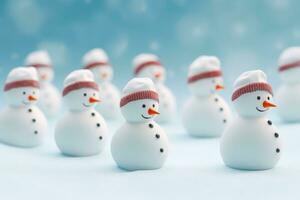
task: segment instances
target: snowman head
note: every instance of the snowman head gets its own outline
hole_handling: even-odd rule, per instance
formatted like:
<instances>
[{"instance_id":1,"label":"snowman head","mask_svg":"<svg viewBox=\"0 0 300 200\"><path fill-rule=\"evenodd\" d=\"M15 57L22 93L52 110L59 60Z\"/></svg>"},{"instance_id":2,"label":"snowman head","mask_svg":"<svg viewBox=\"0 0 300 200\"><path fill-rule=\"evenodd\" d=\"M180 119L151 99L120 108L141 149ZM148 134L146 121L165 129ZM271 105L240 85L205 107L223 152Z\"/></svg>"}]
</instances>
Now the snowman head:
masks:
<instances>
[{"instance_id":1,"label":"snowman head","mask_svg":"<svg viewBox=\"0 0 300 200\"><path fill-rule=\"evenodd\" d=\"M120 103L121 111L124 117L128 122L132 122L136 123L141 122L145 122L151 120L158 114L159 104L159 98L154 85L151 79L147 78L134 78L129 81L125 87L124 86L122 97Z\"/></svg>"},{"instance_id":2,"label":"snowman head","mask_svg":"<svg viewBox=\"0 0 300 200\"><path fill-rule=\"evenodd\" d=\"M39 80L39 81L44 82L50 82L53 80L54 76L54 72L52 67L52 63L49 55L47 51L41 50L40 51L36 51L29 54L27 57L25 62L27 66L28 66L36 68L38 74Z\"/></svg>"},{"instance_id":3,"label":"snowman head","mask_svg":"<svg viewBox=\"0 0 300 200\"><path fill-rule=\"evenodd\" d=\"M223 89L223 82L222 73L220 67L220 62L218 58L214 56L200 56L192 63L189 69L188 80L188 85L191 91L194 95L201 96L206 96L215 93L215 92Z\"/></svg>"},{"instance_id":4,"label":"snowman head","mask_svg":"<svg viewBox=\"0 0 300 200\"><path fill-rule=\"evenodd\" d=\"M135 57L133 62L134 66L134 72L137 78L138 77L143 77L150 78L153 82L157 83L158 82L163 82L165 79L165 70L163 66L161 64L159 59L156 55L152 54L146 54L142 53L144 54L140 54Z\"/></svg>"},{"instance_id":5,"label":"snowman head","mask_svg":"<svg viewBox=\"0 0 300 200\"><path fill-rule=\"evenodd\" d=\"M39 87L38 76L36 70L32 67L17 67L12 70L8 75L5 83L4 90L4 94L7 101L9 105L19 107L35 104L34 103L38 100L39 96Z\"/></svg>"},{"instance_id":6,"label":"snowman head","mask_svg":"<svg viewBox=\"0 0 300 200\"><path fill-rule=\"evenodd\" d=\"M280 56L279 61L279 73L282 80L284 82L288 84L300 83L300 78L299 80L300 74L300 47L290 47L286 49L285 49Z\"/></svg>"},{"instance_id":7,"label":"snowman head","mask_svg":"<svg viewBox=\"0 0 300 200\"><path fill-rule=\"evenodd\" d=\"M92 72L89 70L81 69L83 70L77 70L70 73L66 78L64 82L64 86L63 95L65 103L71 111L81 111L86 110L92 108L99 102L100 102L99 97L99 93L98 86L94 80Z\"/></svg>"},{"instance_id":8,"label":"snowman head","mask_svg":"<svg viewBox=\"0 0 300 200\"><path fill-rule=\"evenodd\" d=\"M273 94L271 86L267 83L267 79L266 75L262 70L258 70L251 71L245 72L239 76L234 85L235 88L232 96L232 100L237 112L240 116L247 117L261 117L266 115L270 108L277 106L273 102Z\"/></svg>"},{"instance_id":9,"label":"snowman head","mask_svg":"<svg viewBox=\"0 0 300 200\"><path fill-rule=\"evenodd\" d=\"M83 64L85 69L89 69L93 72L95 80L100 83L105 82L111 81L111 80L113 76L113 71L111 66L109 63L109 59L106 53L103 49L95 48L97 49L93 49L86 53L83 57Z\"/></svg>"}]
</instances>

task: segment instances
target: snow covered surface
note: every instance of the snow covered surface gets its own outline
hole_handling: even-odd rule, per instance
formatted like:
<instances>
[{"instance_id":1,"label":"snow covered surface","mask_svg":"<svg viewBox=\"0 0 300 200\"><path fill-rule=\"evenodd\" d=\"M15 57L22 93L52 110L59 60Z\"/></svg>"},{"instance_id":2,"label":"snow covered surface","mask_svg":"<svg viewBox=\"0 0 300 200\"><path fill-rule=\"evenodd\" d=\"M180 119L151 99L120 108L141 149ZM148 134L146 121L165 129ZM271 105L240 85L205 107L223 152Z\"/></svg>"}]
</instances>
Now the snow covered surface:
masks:
<instances>
[{"instance_id":1,"label":"snow covered surface","mask_svg":"<svg viewBox=\"0 0 300 200\"><path fill-rule=\"evenodd\" d=\"M141 171L129 172L118 169L111 158L109 145L103 154L90 157L66 157L61 154L55 144L53 134L54 122L51 123L51 129L46 142L43 146L31 149L23 149L0 144L0 156L1 160L0 169L0 199L7 200L13 199L48 200L61 199L65 200L90 199L149 199L153 200L166 199L241 199L245 200L262 199L299 199L300 193L299 187L300 181L300 159L299 155L300 149L300 124L282 124L273 120L280 130L280 136L283 140L282 157L277 167L268 171L241 171L230 169L224 166L219 153L219 139L196 139L185 134L179 122L164 127L170 139L171 147L169 157L166 164L162 169L153 171ZM109 123L111 135L121 123Z\"/></svg>"}]
</instances>

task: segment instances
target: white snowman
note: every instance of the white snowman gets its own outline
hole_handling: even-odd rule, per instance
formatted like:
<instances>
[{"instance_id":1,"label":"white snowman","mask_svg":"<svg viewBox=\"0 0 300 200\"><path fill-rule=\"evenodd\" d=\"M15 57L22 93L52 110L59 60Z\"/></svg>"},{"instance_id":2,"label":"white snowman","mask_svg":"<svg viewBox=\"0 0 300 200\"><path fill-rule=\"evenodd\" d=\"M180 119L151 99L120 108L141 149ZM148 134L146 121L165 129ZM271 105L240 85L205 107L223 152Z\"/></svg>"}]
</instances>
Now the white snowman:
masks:
<instances>
[{"instance_id":1,"label":"white snowman","mask_svg":"<svg viewBox=\"0 0 300 200\"><path fill-rule=\"evenodd\" d=\"M121 111L126 121L116 132L112 138L111 147L112 156L119 167L128 170L148 170L161 168L163 164L164 164L168 154L168 140L166 135L161 127L152 120L158 114L159 102L159 96L151 79L147 78L134 78L127 83L123 90L123 94L120 103Z\"/></svg>"},{"instance_id":2,"label":"white snowman","mask_svg":"<svg viewBox=\"0 0 300 200\"><path fill-rule=\"evenodd\" d=\"M164 83L165 79L165 70L159 59L156 55L143 53L136 56L133 61L134 69L134 73L136 77L145 77L149 78L154 82L157 93L158 91L160 102L160 115L156 117L156 121L160 123L166 123L171 121L175 115L176 113L176 100L174 96L168 87L166 87Z\"/></svg>"},{"instance_id":3,"label":"white snowman","mask_svg":"<svg viewBox=\"0 0 300 200\"><path fill-rule=\"evenodd\" d=\"M106 123L103 118L93 107L100 101L99 98L98 86L94 79L93 75L91 71L82 69L71 72L66 78L64 82L63 99L69 110L58 122L55 129L55 139L57 145L63 154L71 156L88 156L100 153L104 149L108 135L108 131Z\"/></svg>"},{"instance_id":4,"label":"white snowman","mask_svg":"<svg viewBox=\"0 0 300 200\"><path fill-rule=\"evenodd\" d=\"M215 93L223 88L222 83L223 82L221 69L220 68L220 62L218 58L214 56L200 56L192 63L189 69L188 78L188 85L192 95L184 105L183 110L182 118L184 127L189 135L199 137L216 137L220 136L227 125L231 119L231 112L229 107L222 97Z\"/></svg>"},{"instance_id":5,"label":"white snowman","mask_svg":"<svg viewBox=\"0 0 300 200\"><path fill-rule=\"evenodd\" d=\"M45 117L43 113L33 104L38 100L39 96L39 86L38 77L37 73L35 69L31 67L18 67L9 72L7 77L4 88L4 95L8 105L0 114L0 140L1 142L15 146L24 147L34 147L40 145L43 141L46 135L47 131L47 122Z\"/></svg>"},{"instance_id":6,"label":"white snowman","mask_svg":"<svg viewBox=\"0 0 300 200\"><path fill-rule=\"evenodd\" d=\"M279 62L279 72L281 79L283 83L278 90L275 97L278 104L278 111L279 115L284 121L291 122L300 122L300 106L296 106L300 101L300 47L290 47L283 51L284 52L280 55Z\"/></svg>"},{"instance_id":7,"label":"white snowman","mask_svg":"<svg viewBox=\"0 0 300 200\"><path fill-rule=\"evenodd\" d=\"M119 107L120 95L119 91L116 86L114 86L111 82L113 75L113 68L109 63L109 59L107 55L103 49L96 48L89 51L83 57L83 64L85 69L89 69L93 72L95 79L98 84L100 91L100 97L102 101L96 108L106 119L115 120L121 117L120 109Z\"/></svg>"},{"instance_id":8,"label":"white snowman","mask_svg":"<svg viewBox=\"0 0 300 200\"><path fill-rule=\"evenodd\" d=\"M61 107L61 98L59 93L56 87L51 83L54 77L54 71L53 69L51 60L47 51L39 50L41 51L36 51L29 54L26 59L25 64L28 66L36 68L36 69L38 73L40 85L40 98L38 102L38 105L45 114L47 116L52 118L58 115L59 112Z\"/></svg>"},{"instance_id":9,"label":"white snowman","mask_svg":"<svg viewBox=\"0 0 300 200\"><path fill-rule=\"evenodd\" d=\"M238 115L225 131L221 139L221 155L225 164L232 168L247 170L263 170L273 168L279 160L281 153L281 140L277 128L273 125L272 121L266 118L266 115L270 108L275 107L275 104L272 103L272 96L273 94L271 86L267 82L267 78L264 72L260 70L255 70L242 73L235 82L232 98L233 103Z\"/></svg>"}]
</instances>

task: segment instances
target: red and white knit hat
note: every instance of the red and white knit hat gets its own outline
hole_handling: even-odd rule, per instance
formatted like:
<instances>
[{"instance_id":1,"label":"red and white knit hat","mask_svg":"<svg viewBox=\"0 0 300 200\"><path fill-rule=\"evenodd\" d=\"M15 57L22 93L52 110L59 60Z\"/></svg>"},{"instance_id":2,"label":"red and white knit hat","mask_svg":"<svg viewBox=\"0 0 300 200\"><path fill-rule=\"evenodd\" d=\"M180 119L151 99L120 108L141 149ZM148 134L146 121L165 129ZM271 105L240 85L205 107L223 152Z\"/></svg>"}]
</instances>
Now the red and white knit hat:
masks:
<instances>
[{"instance_id":1,"label":"red and white knit hat","mask_svg":"<svg viewBox=\"0 0 300 200\"><path fill-rule=\"evenodd\" d=\"M189 68L188 79L188 84L190 84L203 79L209 78L218 77L222 76L222 74L220 66L220 62L218 58L214 56L201 56L194 60L193 62L190 66Z\"/></svg>"},{"instance_id":2,"label":"red and white knit hat","mask_svg":"<svg viewBox=\"0 0 300 200\"><path fill-rule=\"evenodd\" d=\"M280 56L279 61L279 72L282 72L291 69L295 68L300 67L300 47L290 47L286 49L285 49Z\"/></svg>"},{"instance_id":3,"label":"red and white knit hat","mask_svg":"<svg viewBox=\"0 0 300 200\"><path fill-rule=\"evenodd\" d=\"M9 73L5 82L4 90L5 92L10 90L13 89L24 87L30 87L39 88L39 84L37 72L36 72L35 68L31 67L19 67L15 68Z\"/></svg>"},{"instance_id":4,"label":"red and white knit hat","mask_svg":"<svg viewBox=\"0 0 300 200\"><path fill-rule=\"evenodd\" d=\"M159 96L157 92L156 91L154 84L151 79L147 78L134 78L130 80L124 88L122 92L123 93L122 96L120 103L120 107L124 106L130 102L139 100L144 99L152 99L158 102L159 102Z\"/></svg>"},{"instance_id":5,"label":"red and white knit hat","mask_svg":"<svg viewBox=\"0 0 300 200\"><path fill-rule=\"evenodd\" d=\"M159 60L158 56L157 56L153 54L149 54L143 53L136 56L133 61L134 69L134 73L135 75L139 74L142 70L146 68L155 66L158 67L163 67Z\"/></svg>"},{"instance_id":6,"label":"red and white knit hat","mask_svg":"<svg viewBox=\"0 0 300 200\"><path fill-rule=\"evenodd\" d=\"M82 60L83 64L83 68L87 69L91 69L95 67L108 66L110 66L109 61L109 59L106 53L103 49L97 48L96 48L89 51L84 55Z\"/></svg>"},{"instance_id":7,"label":"red and white knit hat","mask_svg":"<svg viewBox=\"0 0 300 200\"><path fill-rule=\"evenodd\" d=\"M98 85L97 84L94 80L94 77L91 71L89 70L83 69L79 69L81 70L76 70L72 72L68 75L64 81L64 86L63 93L62 95L64 96L73 91L76 90L84 88L89 88L99 91Z\"/></svg>"},{"instance_id":8,"label":"red and white knit hat","mask_svg":"<svg viewBox=\"0 0 300 200\"><path fill-rule=\"evenodd\" d=\"M237 99L244 94L245 94L257 91L264 91L269 92L272 96L273 94L273 93L271 85L267 83L267 77L265 73L263 71L259 70L254 70L252 71L248 71L241 74L237 79L234 84L234 91L232 95L232 101L236 100Z\"/></svg>"},{"instance_id":9,"label":"red and white knit hat","mask_svg":"<svg viewBox=\"0 0 300 200\"><path fill-rule=\"evenodd\" d=\"M29 66L37 68L44 67L52 67L52 63L49 55L47 51L41 50L39 51L35 51L30 53L26 58L25 62L26 66Z\"/></svg>"}]
</instances>

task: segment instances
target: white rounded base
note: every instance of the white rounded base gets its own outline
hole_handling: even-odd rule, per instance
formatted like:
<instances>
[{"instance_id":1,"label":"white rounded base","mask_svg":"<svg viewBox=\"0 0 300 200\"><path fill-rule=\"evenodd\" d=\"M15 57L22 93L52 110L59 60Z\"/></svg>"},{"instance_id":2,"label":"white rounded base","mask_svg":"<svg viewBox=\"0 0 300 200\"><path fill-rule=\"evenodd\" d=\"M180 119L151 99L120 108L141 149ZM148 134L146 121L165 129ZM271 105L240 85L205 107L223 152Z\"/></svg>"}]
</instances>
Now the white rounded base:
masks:
<instances>
[{"instance_id":1,"label":"white rounded base","mask_svg":"<svg viewBox=\"0 0 300 200\"><path fill-rule=\"evenodd\" d=\"M161 127L153 121L145 123L125 123L121 128L117 130L112 139L111 147L111 151L113 158L118 166L122 169L129 170L129 171L136 170L152 170L161 168L165 162L168 155L169 146L167 137Z\"/></svg>"},{"instance_id":2,"label":"white rounded base","mask_svg":"<svg viewBox=\"0 0 300 200\"><path fill-rule=\"evenodd\" d=\"M221 144L220 149L223 160L226 165L232 168L246 170L264 170L273 168L276 165L280 158L281 152L281 143L280 134L275 126L267 118L261 117L263 118L239 118L235 119L229 127L225 131L221 139Z\"/></svg>"},{"instance_id":3,"label":"white rounded base","mask_svg":"<svg viewBox=\"0 0 300 200\"><path fill-rule=\"evenodd\" d=\"M278 113L280 117L283 121L290 122L300 122L300 106L298 106L298 105L300 101L300 84L297 84L293 85L282 85L277 92L275 96L277 104L278 104Z\"/></svg>"},{"instance_id":4,"label":"white rounded base","mask_svg":"<svg viewBox=\"0 0 300 200\"><path fill-rule=\"evenodd\" d=\"M63 154L70 156L89 156L101 153L105 147L108 135L108 131L106 123L101 115L93 109L89 109L89 110L81 112L68 112L57 124L55 130L55 140L58 147Z\"/></svg>"},{"instance_id":5,"label":"white rounded base","mask_svg":"<svg viewBox=\"0 0 300 200\"><path fill-rule=\"evenodd\" d=\"M35 106L28 106L24 107L7 107L0 115L0 141L7 144L19 147L35 147L41 145L43 142L47 132L47 122L45 117L43 113Z\"/></svg>"},{"instance_id":6,"label":"white rounded base","mask_svg":"<svg viewBox=\"0 0 300 200\"><path fill-rule=\"evenodd\" d=\"M231 112L227 104L220 96L216 95L212 95L208 97L191 97L186 103L183 108L183 112L182 117L183 125L189 135L196 137L219 137L222 133L224 129L230 123L231 119Z\"/></svg>"}]
</instances>

